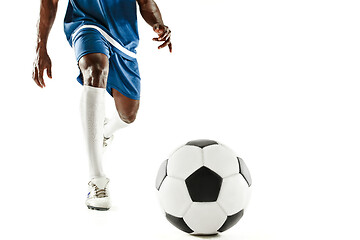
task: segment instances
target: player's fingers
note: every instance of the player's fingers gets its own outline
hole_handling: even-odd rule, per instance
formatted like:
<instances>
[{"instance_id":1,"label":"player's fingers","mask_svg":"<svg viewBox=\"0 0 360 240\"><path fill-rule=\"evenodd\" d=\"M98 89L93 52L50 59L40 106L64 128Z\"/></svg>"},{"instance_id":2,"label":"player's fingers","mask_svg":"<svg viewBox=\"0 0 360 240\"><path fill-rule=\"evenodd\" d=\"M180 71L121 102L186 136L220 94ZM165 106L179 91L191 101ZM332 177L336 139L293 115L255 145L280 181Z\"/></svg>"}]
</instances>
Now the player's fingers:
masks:
<instances>
[{"instance_id":1,"label":"player's fingers","mask_svg":"<svg viewBox=\"0 0 360 240\"><path fill-rule=\"evenodd\" d=\"M171 32L172 31L168 30L166 31L157 39L161 40L159 41L166 40L171 36Z\"/></svg>"},{"instance_id":2,"label":"player's fingers","mask_svg":"<svg viewBox=\"0 0 360 240\"><path fill-rule=\"evenodd\" d=\"M32 78L35 82L36 72L37 71L35 65L33 68L32 74Z\"/></svg>"},{"instance_id":3,"label":"player's fingers","mask_svg":"<svg viewBox=\"0 0 360 240\"><path fill-rule=\"evenodd\" d=\"M44 78L43 80L43 75L44 69L39 69L38 74L37 72L38 76L38 80L40 84L41 89L42 88L45 87Z\"/></svg>"},{"instance_id":4,"label":"player's fingers","mask_svg":"<svg viewBox=\"0 0 360 240\"><path fill-rule=\"evenodd\" d=\"M38 80L38 71L36 67L35 66L33 73L33 79L38 86L41 87L41 85Z\"/></svg>"},{"instance_id":5,"label":"player's fingers","mask_svg":"<svg viewBox=\"0 0 360 240\"><path fill-rule=\"evenodd\" d=\"M162 44L157 48L159 49L164 48L165 47L171 43L169 38L168 40L167 40Z\"/></svg>"},{"instance_id":6,"label":"player's fingers","mask_svg":"<svg viewBox=\"0 0 360 240\"><path fill-rule=\"evenodd\" d=\"M154 38L151 40L161 42L164 41L165 41L169 38L162 39L158 38Z\"/></svg>"},{"instance_id":7,"label":"player's fingers","mask_svg":"<svg viewBox=\"0 0 360 240\"><path fill-rule=\"evenodd\" d=\"M50 78L52 78L52 74L51 65L47 67L47 76Z\"/></svg>"},{"instance_id":8,"label":"player's fingers","mask_svg":"<svg viewBox=\"0 0 360 240\"><path fill-rule=\"evenodd\" d=\"M168 46L169 48L170 53L172 53L172 43L170 42Z\"/></svg>"},{"instance_id":9,"label":"player's fingers","mask_svg":"<svg viewBox=\"0 0 360 240\"><path fill-rule=\"evenodd\" d=\"M164 32L161 34L159 34L159 40L165 40L169 35L171 31L167 28L166 28Z\"/></svg>"}]
</instances>

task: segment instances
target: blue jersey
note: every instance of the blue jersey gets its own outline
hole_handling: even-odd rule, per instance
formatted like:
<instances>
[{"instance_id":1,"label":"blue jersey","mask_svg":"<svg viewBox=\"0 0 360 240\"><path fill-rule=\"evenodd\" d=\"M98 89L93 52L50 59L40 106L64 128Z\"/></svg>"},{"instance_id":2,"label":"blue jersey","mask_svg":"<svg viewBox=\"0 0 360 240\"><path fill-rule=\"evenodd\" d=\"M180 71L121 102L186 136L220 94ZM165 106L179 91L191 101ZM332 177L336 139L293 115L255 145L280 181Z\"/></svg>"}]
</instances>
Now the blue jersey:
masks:
<instances>
[{"instance_id":1,"label":"blue jersey","mask_svg":"<svg viewBox=\"0 0 360 240\"><path fill-rule=\"evenodd\" d=\"M137 23L136 0L69 0L68 6L64 22L64 30L68 41L72 46L72 34L75 30L84 25L94 25L102 29L125 48L130 51L136 53L135 49L138 45L139 39Z\"/></svg>"}]
</instances>

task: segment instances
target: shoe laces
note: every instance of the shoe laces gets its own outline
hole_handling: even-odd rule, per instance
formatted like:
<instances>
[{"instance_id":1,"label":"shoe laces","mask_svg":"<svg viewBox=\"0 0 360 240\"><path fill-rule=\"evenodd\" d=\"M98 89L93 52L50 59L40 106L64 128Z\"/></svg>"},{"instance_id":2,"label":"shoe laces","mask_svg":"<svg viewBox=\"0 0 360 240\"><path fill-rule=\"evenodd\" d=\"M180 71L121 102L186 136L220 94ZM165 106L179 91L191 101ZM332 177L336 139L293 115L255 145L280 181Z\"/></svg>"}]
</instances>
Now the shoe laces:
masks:
<instances>
[{"instance_id":1,"label":"shoe laces","mask_svg":"<svg viewBox=\"0 0 360 240\"><path fill-rule=\"evenodd\" d=\"M105 188L100 188L95 185L96 184L91 183L91 186L95 188L95 196L98 198L103 198L108 197L107 190L106 186Z\"/></svg>"},{"instance_id":2,"label":"shoe laces","mask_svg":"<svg viewBox=\"0 0 360 240\"><path fill-rule=\"evenodd\" d=\"M108 144L107 141L109 138L104 137L103 146L106 147L107 147Z\"/></svg>"}]
</instances>

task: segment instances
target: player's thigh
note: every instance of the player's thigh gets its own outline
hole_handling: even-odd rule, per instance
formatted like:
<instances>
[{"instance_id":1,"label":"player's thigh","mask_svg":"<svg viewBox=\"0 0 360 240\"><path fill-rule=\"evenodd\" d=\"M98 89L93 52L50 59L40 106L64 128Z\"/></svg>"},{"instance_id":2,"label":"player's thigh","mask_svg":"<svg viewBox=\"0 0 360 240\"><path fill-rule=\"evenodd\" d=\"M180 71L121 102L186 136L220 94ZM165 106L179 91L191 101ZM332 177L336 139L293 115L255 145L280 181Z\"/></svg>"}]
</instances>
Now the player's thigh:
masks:
<instances>
[{"instance_id":1,"label":"player's thigh","mask_svg":"<svg viewBox=\"0 0 360 240\"><path fill-rule=\"evenodd\" d=\"M140 102L140 100L137 100L129 98L125 96L118 91L116 89L112 88L112 94L115 102L116 108L120 116L125 122L130 123L134 121L136 117L139 108Z\"/></svg>"}]
</instances>

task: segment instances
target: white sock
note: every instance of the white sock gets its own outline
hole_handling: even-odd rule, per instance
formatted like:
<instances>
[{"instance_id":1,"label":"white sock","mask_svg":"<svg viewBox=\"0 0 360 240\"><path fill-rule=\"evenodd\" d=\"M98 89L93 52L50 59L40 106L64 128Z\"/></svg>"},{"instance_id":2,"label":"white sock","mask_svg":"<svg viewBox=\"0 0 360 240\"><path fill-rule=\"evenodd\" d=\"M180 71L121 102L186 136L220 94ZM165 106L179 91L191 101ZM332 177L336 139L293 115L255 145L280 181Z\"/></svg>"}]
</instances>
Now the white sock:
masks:
<instances>
[{"instance_id":1,"label":"white sock","mask_svg":"<svg viewBox=\"0 0 360 240\"><path fill-rule=\"evenodd\" d=\"M103 88L97 88L89 86L84 85L81 99L80 108L81 117L84 133L86 150L88 154L89 164L89 168L90 178L106 176L105 175L102 168L103 140L103 130L105 114L105 103L104 99L105 89Z\"/></svg>"},{"instance_id":2,"label":"white sock","mask_svg":"<svg viewBox=\"0 0 360 240\"><path fill-rule=\"evenodd\" d=\"M105 126L104 129L104 137L107 138L111 137L115 131L116 131L119 129L127 127L127 126L131 124L129 124L124 122L120 117L118 113L115 113L114 115Z\"/></svg>"}]
</instances>

